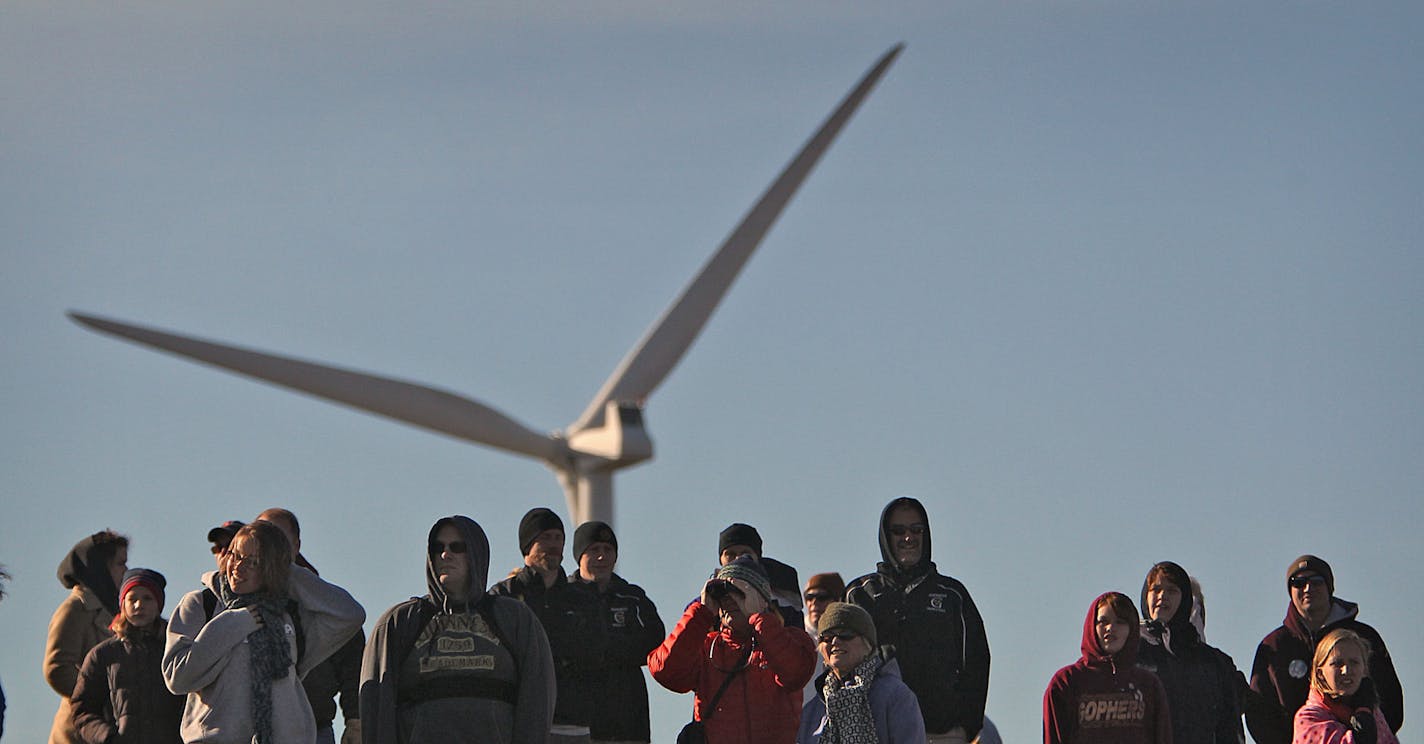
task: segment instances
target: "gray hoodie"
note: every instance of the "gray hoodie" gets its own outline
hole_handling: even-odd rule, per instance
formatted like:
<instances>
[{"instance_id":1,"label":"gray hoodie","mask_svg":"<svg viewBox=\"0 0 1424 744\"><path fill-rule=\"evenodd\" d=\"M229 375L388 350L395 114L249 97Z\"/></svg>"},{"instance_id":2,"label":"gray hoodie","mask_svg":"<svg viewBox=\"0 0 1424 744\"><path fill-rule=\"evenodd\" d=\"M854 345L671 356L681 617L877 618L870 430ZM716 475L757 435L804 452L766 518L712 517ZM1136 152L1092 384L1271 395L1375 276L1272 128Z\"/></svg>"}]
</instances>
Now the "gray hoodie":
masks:
<instances>
[{"instance_id":1,"label":"gray hoodie","mask_svg":"<svg viewBox=\"0 0 1424 744\"><path fill-rule=\"evenodd\" d=\"M210 620L204 604L202 590L187 593L180 601L169 624L162 668L164 680L171 692L187 695L181 729L182 741L248 744L253 740L249 635L258 629L255 618L247 609L228 609L219 598ZM299 661L295 625L289 618L284 627L294 665L285 677L271 681L273 740L290 744L316 741L316 731L312 712L300 678L335 651L358 631L365 618L364 609L343 589L321 579L307 569L292 566L288 593L297 606L304 638L304 652ZM216 594L216 571L203 574L202 583Z\"/></svg>"},{"instance_id":2,"label":"gray hoodie","mask_svg":"<svg viewBox=\"0 0 1424 744\"><path fill-rule=\"evenodd\" d=\"M394 605L378 619L368 641L362 667L360 701L363 744L473 743L492 744L544 744L551 726L555 697L554 665L547 638L535 614L522 601L485 594L489 563L489 542L482 528L466 516L449 516L434 523L427 544L446 525L454 526L462 536L470 563L466 604L454 603L439 583L428 549L425 558L428 594Z\"/></svg>"}]
</instances>

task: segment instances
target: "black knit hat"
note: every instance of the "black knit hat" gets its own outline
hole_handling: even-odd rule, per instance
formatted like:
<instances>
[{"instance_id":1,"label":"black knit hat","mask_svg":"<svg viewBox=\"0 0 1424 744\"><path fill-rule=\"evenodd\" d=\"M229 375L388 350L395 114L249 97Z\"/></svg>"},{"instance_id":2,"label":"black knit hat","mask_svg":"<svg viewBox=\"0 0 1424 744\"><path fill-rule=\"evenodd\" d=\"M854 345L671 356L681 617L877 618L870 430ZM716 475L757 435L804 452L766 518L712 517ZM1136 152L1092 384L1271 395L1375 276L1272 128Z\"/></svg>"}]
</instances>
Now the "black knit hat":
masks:
<instances>
[{"instance_id":1,"label":"black knit hat","mask_svg":"<svg viewBox=\"0 0 1424 744\"><path fill-rule=\"evenodd\" d=\"M618 546L616 536L611 528L607 523L599 521L590 521L581 525L576 529L573 539L572 556L576 562L592 543L600 542L610 544L616 551Z\"/></svg>"},{"instance_id":2,"label":"black knit hat","mask_svg":"<svg viewBox=\"0 0 1424 744\"><path fill-rule=\"evenodd\" d=\"M746 545L752 548L759 558L762 554L763 543L762 539L755 527L742 523L734 523L722 531L719 535L719 542L718 551L719 555L729 547L735 545Z\"/></svg>"},{"instance_id":3,"label":"black knit hat","mask_svg":"<svg viewBox=\"0 0 1424 744\"><path fill-rule=\"evenodd\" d=\"M564 525L559 516L548 508L539 507L531 510L521 519L518 530L519 543L522 555L528 555L531 546L541 532L552 529L564 530Z\"/></svg>"},{"instance_id":4,"label":"black knit hat","mask_svg":"<svg viewBox=\"0 0 1424 744\"><path fill-rule=\"evenodd\" d=\"M1287 571L1287 588L1289 593L1289 581L1297 574L1303 571L1309 571L1324 577L1331 595L1334 596L1335 586L1333 572L1329 564L1317 556L1306 554L1300 556L1293 561Z\"/></svg>"}]
</instances>

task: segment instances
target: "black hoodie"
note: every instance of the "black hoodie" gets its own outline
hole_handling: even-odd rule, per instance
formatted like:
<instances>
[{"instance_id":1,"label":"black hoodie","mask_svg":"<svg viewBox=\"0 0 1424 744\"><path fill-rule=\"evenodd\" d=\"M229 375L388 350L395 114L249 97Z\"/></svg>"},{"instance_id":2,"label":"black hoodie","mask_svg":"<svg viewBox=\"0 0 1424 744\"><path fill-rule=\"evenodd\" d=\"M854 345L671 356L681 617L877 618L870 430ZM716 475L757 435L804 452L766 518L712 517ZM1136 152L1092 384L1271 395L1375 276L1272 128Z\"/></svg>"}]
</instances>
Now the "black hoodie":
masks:
<instances>
[{"instance_id":1,"label":"black hoodie","mask_svg":"<svg viewBox=\"0 0 1424 744\"><path fill-rule=\"evenodd\" d=\"M455 526L466 544L469 567L467 603L454 602L440 585L428 548L425 560L428 595L397 604L379 618L368 643L362 665L360 702L363 744L412 744L423 742L501 744L544 744L551 724L555 692L553 664L547 639L534 614L520 602L486 595L490 545L482 528L466 516L451 516L437 521L430 530L427 546L445 525Z\"/></svg>"},{"instance_id":2,"label":"black hoodie","mask_svg":"<svg viewBox=\"0 0 1424 744\"><path fill-rule=\"evenodd\" d=\"M902 496L890 502L881 513L879 539L883 561L877 564L877 572L855 579L848 587L846 600L865 608L875 621L879 644L893 646L906 684L916 693L928 733L939 734L961 726L971 741L982 727L989 680L990 653L982 618L963 583L938 573L931 557L931 538L926 511L920 501ZM899 567L894 558L893 539L886 528L892 512L903 506L917 510L921 522L926 525L919 563L909 567Z\"/></svg>"}]
</instances>

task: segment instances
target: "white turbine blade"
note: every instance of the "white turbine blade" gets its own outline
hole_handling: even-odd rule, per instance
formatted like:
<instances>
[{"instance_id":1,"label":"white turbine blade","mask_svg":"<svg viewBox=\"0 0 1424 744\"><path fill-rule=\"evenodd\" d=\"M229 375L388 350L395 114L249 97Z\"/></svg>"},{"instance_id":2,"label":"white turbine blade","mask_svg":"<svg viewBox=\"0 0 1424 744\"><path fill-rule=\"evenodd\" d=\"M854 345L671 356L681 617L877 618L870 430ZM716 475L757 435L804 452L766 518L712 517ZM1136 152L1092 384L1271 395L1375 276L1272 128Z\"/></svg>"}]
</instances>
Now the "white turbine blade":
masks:
<instances>
[{"instance_id":1,"label":"white turbine blade","mask_svg":"<svg viewBox=\"0 0 1424 744\"><path fill-rule=\"evenodd\" d=\"M566 430L569 434L602 424L605 405L609 400L642 402L656 389L681 359L722 299L744 265L817 162L904 46L896 45L880 59L845 98L786 167L677 299L649 329L613 372L576 422Z\"/></svg>"},{"instance_id":2,"label":"white turbine blade","mask_svg":"<svg viewBox=\"0 0 1424 744\"><path fill-rule=\"evenodd\" d=\"M564 457L563 441L534 431L484 404L444 391L416 384L186 337L70 311L70 318L89 328L352 407L465 440L554 462Z\"/></svg>"}]
</instances>

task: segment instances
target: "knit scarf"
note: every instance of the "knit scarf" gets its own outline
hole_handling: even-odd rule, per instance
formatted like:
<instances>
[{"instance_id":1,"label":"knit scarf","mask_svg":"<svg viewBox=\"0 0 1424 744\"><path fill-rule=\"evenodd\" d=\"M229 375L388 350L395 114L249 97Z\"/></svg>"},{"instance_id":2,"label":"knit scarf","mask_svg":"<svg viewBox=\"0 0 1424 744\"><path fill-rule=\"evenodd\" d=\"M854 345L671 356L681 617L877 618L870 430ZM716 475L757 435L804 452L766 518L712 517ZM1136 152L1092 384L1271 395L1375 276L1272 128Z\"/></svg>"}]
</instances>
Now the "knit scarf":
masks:
<instances>
[{"instance_id":1,"label":"knit scarf","mask_svg":"<svg viewBox=\"0 0 1424 744\"><path fill-rule=\"evenodd\" d=\"M217 580L218 595L227 609L255 609L261 618L263 625L249 635L251 707L256 744L273 744L271 681L287 677L292 660L285 633L285 598L265 592L235 594L220 573Z\"/></svg>"},{"instance_id":2,"label":"knit scarf","mask_svg":"<svg viewBox=\"0 0 1424 744\"><path fill-rule=\"evenodd\" d=\"M819 740L823 744L879 744L869 698L869 692L874 679L884 661L879 654L873 654L855 668L849 681L840 679L833 671L827 673L824 685L827 719Z\"/></svg>"}]
</instances>

